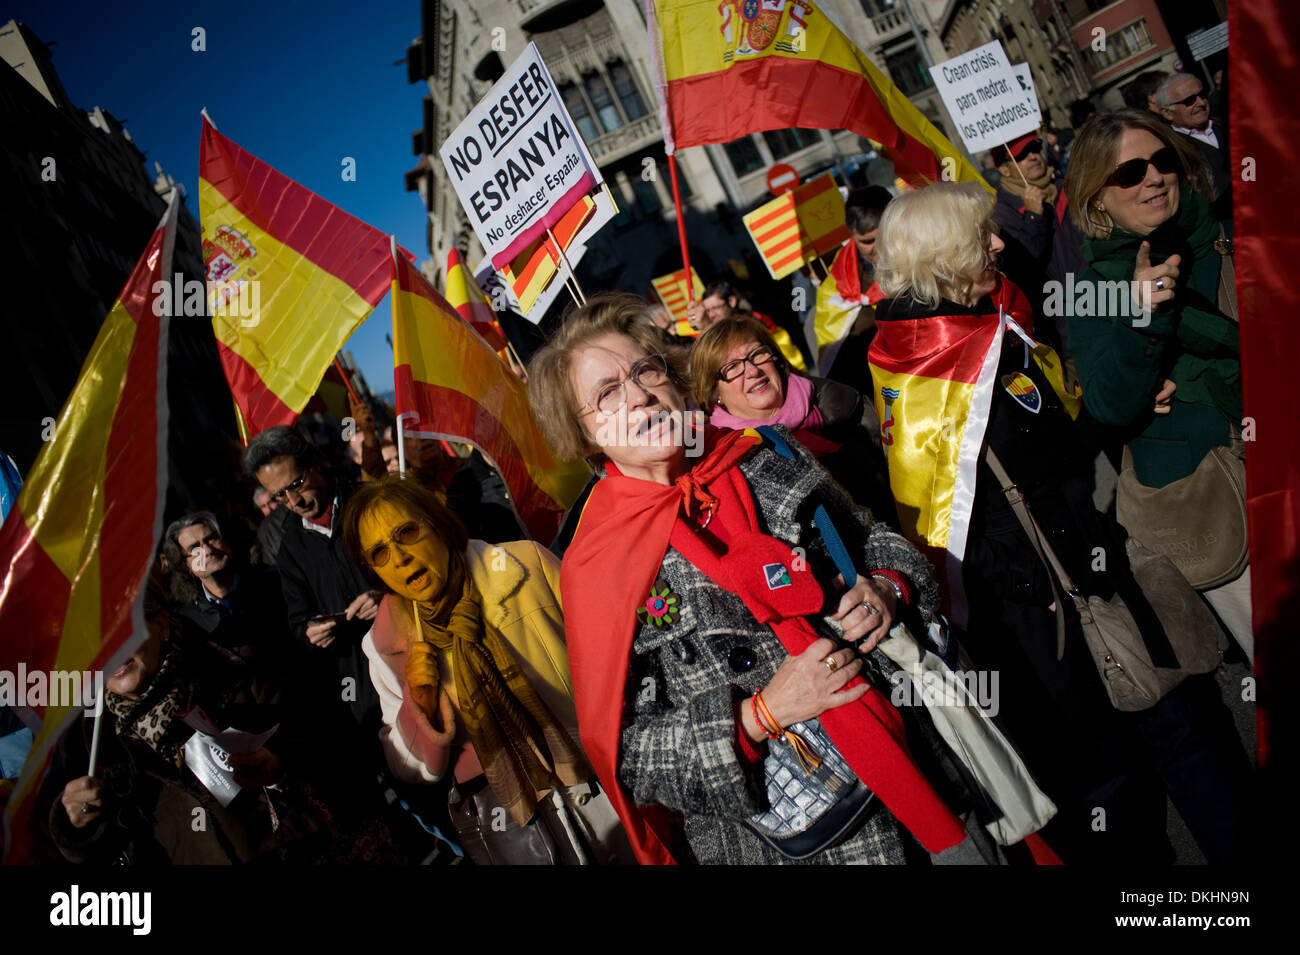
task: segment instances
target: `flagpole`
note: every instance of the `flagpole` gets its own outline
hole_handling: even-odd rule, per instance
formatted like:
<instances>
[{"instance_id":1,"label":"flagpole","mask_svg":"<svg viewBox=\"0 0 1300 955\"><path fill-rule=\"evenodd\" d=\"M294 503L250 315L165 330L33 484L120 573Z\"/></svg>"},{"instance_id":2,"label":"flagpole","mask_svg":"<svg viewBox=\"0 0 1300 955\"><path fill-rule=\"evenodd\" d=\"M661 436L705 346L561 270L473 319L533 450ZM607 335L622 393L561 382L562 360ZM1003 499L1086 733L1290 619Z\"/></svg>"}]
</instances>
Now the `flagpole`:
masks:
<instances>
[{"instance_id":1,"label":"flagpole","mask_svg":"<svg viewBox=\"0 0 1300 955\"><path fill-rule=\"evenodd\" d=\"M91 777L95 776L97 765L101 733L103 707L102 702L102 689L97 704L93 727L88 769L86 775Z\"/></svg>"},{"instance_id":2,"label":"flagpole","mask_svg":"<svg viewBox=\"0 0 1300 955\"><path fill-rule=\"evenodd\" d=\"M586 305L586 298L584 293L569 261L563 246L555 237L551 229L547 227L547 234L550 240L554 244L557 249L566 272L570 276L576 289L582 305Z\"/></svg>"},{"instance_id":3,"label":"flagpole","mask_svg":"<svg viewBox=\"0 0 1300 955\"><path fill-rule=\"evenodd\" d=\"M361 403L361 400L353 386L347 371L336 354L333 360L333 365L342 377L351 400L356 403Z\"/></svg>"},{"instance_id":4,"label":"flagpole","mask_svg":"<svg viewBox=\"0 0 1300 955\"><path fill-rule=\"evenodd\" d=\"M1003 148L1006 149L1008 155L1011 159L1025 187L1028 188L1029 185L1025 176L1014 154L1012 153L1008 144L1003 143Z\"/></svg>"},{"instance_id":5,"label":"flagpole","mask_svg":"<svg viewBox=\"0 0 1300 955\"><path fill-rule=\"evenodd\" d=\"M397 443L399 462L399 475L404 477L406 473L406 467L404 443L404 414L399 413L397 416Z\"/></svg>"},{"instance_id":6,"label":"flagpole","mask_svg":"<svg viewBox=\"0 0 1300 955\"><path fill-rule=\"evenodd\" d=\"M238 433L243 447L247 447L249 439L247 425L243 417L237 401L232 394L232 403L234 410Z\"/></svg>"},{"instance_id":7,"label":"flagpole","mask_svg":"<svg viewBox=\"0 0 1300 955\"><path fill-rule=\"evenodd\" d=\"M693 283L689 258L684 217L682 208L674 153L669 153L667 157L670 175L670 180L677 219L677 223L687 289L688 302L694 302Z\"/></svg>"}]
</instances>

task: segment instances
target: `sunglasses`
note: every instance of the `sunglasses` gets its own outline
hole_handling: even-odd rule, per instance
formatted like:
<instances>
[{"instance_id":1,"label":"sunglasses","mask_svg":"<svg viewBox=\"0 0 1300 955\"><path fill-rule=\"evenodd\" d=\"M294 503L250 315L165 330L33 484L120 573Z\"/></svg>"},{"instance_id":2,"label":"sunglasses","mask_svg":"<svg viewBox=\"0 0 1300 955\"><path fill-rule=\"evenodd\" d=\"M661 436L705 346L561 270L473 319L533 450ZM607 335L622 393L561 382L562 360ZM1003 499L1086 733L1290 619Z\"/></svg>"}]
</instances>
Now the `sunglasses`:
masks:
<instances>
[{"instance_id":1,"label":"sunglasses","mask_svg":"<svg viewBox=\"0 0 1300 955\"><path fill-rule=\"evenodd\" d=\"M1167 146L1159 150L1148 159L1137 158L1118 164L1106 184L1126 189L1138 186L1146 178L1148 165L1153 165L1160 174L1165 175L1179 171L1180 166L1177 151L1172 147Z\"/></svg>"},{"instance_id":2,"label":"sunglasses","mask_svg":"<svg viewBox=\"0 0 1300 955\"><path fill-rule=\"evenodd\" d=\"M293 481L284 488L270 495L270 499L278 503L286 503L288 493L298 493L307 481L308 475L303 475Z\"/></svg>"},{"instance_id":3,"label":"sunglasses","mask_svg":"<svg viewBox=\"0 0 1300 955\"><path fill-rule=\"evenodd\" d=\"M388 563L392 553L391 542L407 546L414 544L423 538L427 526L420 522L408 522L398 527L391 536L389 540L373 547L366 553L366 559L372 567L381 567Z\"/></svg>"},{"instance_id":4,"label":"sunglasses","mask_svg":"<svg viewBox=\"0 0 1300 955\"><path fill-rule=\"evenodd\" d=\"M1204 91L1201 90L1181 100L1171 103L1171 106L1179 105L1190 108L1197 101L1204 98Z\"/></svg>"}]
</instances>

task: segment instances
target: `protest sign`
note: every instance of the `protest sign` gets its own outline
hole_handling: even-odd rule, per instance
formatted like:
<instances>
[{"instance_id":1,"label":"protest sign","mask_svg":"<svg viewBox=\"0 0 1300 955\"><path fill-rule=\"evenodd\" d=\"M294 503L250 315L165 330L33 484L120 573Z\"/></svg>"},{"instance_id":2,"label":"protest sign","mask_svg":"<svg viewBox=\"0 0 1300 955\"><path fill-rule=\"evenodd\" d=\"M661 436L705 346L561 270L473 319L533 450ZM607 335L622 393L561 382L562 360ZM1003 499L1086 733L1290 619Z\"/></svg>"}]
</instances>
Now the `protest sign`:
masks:
<instances>
[{"instance_id":1,"label":"protest sign","mask_svg":"<svg viewBox=\"0 0 1300 955\"><path fill-rule=\"evenodd\" d=\"M990 149L1039 128L1041 117L1031 78L1016 75L999 41L996 40L930 68L935 85L967 149L972 153Z\"/></svg>"},{"instance_id":2,"label":"protest sign","mask_svg":"<svg viewBox=\"0 0 1300 955\"><path fill-rule=\"evenodd\" d=\"M571 119L535 44L531 43L440 147L440 154L466 215L495 268L501 269L560 220L569 209L602 181L598 168Z\"/></svg>"},{"instance_id":3,"label":"protest sign","mask_svg":"<svg viewBox=\"0 0 1300 955\"><path fill-rule=\"evenodd\" d=\"M687 304L692 298L696 301L702 300L705 287L693 265L690 270L693 295L688 297L685 269L652 279L652 286L656 295L667 309L678 327L678 334L696 334L687 321Z\"/></svg>"}]
</instances>

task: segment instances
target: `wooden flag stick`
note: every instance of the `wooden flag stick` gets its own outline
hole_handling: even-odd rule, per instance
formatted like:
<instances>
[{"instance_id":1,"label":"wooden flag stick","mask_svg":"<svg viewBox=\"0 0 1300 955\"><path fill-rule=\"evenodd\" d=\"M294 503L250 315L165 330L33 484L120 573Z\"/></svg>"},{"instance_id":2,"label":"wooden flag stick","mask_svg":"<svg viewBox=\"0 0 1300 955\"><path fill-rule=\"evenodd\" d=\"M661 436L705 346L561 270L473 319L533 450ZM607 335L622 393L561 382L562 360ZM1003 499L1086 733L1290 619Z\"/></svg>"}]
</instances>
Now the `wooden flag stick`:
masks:
<instances>
[{"instance_id":1,"label":"wooden flag stick","mask_svg":"<svg viewBox=\"0 0 1300 955\"><path fill-rule=\"evenodd\" d=\"M1003 145L1006 150L1009 157L1012 161L1025 187L1028 188L1029 185L1014 154L1012 153L1008 144L1004 143Z\"/></svg>"},{"instance_id":2,"label":"wooden flag stick","mask_svg":"<svg viewBox=\"0 0 1300 955\"><path fill-rule=\"evenodd\" d=\"M559 253L561 261L568 275L572 278L573 284L577 291L577 297L581 300L581 304L585 305L586 299L582 289L574 271L567 257L564 247L555 237L551 229L547 227L547 234L550 240L555 246Z\"/></svg>"}]
</instances>

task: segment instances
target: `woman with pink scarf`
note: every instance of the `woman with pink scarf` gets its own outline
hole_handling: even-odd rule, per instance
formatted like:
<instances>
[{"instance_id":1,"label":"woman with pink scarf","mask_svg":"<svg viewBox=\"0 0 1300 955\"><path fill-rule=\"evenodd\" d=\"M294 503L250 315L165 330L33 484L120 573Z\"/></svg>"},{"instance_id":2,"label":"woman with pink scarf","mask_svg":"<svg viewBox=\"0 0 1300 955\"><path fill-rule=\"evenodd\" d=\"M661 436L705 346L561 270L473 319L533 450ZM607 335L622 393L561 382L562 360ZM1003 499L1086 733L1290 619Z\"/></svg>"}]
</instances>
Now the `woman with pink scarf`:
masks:
<instances>
[{"instance_id":1,"label":"woman with pink scarf","mask_svg":"<svg viewBox=\"0 0 1300 955\"><path fill-rule=\"evenodd\" d=\"M787 426L804 446L813 453L858 504L869 508L877 519L896 524L896 511L888 488L875 411L856 389L836 381L802 376L791 369L763 324L749 316L735 315L716 322L702 333L692 348L690 364L694 398L714 426L734 430L777 424Z\"/></svg>"}]
</instances>

